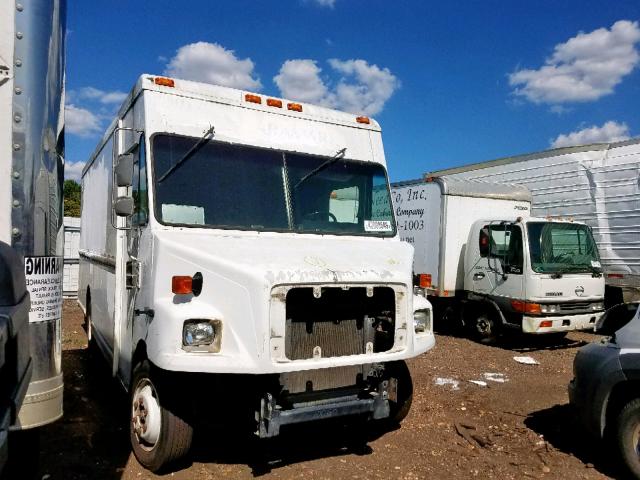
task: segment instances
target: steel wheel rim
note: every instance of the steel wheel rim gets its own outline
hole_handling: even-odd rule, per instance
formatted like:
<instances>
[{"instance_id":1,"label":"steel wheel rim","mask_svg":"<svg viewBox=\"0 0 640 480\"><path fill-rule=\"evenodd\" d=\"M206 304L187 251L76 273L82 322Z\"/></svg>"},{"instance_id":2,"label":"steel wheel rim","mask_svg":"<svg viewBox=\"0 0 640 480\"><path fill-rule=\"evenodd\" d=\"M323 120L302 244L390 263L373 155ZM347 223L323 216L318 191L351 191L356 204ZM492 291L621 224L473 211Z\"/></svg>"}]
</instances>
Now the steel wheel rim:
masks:
<instances>
[{"instance_id":1,"label":"steel wheel rim","mask_svg":"<svg viewBox=\"0 0 640 480\"><path fill-rule=\"evenodd\" d=\"M490 322L485 316L478 318L477 322L476 320L477 330L482 334L489 334L491 331L491 327Z\"/></svg>"},{"instance_id":2,"label":"steel wheel rim","mask_svg":"<svg viewBox=\"0 0 640 480\"><path fill-rule=\"evenodd\" d=\"M132 428L140 447L147 451L151 451L156 446L160 436L161 424L161 412L157 394L154 385L146 378L140 381L137 386L132 397L131 414Z\"/></svg>"}]
</instances>

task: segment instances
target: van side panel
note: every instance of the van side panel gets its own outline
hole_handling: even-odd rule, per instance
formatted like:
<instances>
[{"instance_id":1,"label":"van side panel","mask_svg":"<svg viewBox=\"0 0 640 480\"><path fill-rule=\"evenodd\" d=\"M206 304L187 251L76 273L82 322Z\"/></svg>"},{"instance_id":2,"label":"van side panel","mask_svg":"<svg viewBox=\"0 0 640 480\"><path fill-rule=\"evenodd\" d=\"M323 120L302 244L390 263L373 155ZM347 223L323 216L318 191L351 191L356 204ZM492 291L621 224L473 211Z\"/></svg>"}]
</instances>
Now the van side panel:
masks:
<instances>
[{"instance_id":1,"label":"van side panel","mask_svg":"<svg viewBox=\"0 0 640 480\"><path fill-rule=\"evenodd\" d=\"M112 322L114 310L115 266L115 230L111 223L112 197L112 150L113 142L111 137L96 156L95 160L82 178L82 201L79 282L78 300L85 309L90 309L94 333L101 345L105 342L111 345L113 341L113 331ZM86 304L87 294L90 288L91 305Z\"/></svg>"}]
</instances>

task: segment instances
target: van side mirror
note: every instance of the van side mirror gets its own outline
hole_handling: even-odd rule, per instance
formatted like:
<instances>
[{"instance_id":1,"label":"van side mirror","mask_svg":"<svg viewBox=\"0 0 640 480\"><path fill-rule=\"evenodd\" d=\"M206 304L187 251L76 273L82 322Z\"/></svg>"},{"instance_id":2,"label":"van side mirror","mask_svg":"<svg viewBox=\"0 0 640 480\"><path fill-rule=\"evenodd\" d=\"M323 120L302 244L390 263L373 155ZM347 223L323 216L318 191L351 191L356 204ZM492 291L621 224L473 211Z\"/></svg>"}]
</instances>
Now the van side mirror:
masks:
<instances>
[{"instance_id":1,"label":"van side mirror","mask_svg":"<svg viewBox=\"0 0 640 480\"><path fill-rule=\"evenodd\" d=\"M115 168L115 174L116 182L118 187L130 187L133 183L133 175L134 155L130 153L122 154L117 156L118 160L117 164Z\"/></svg>"},{"instance_id":2,"label":"van side mirror","mask_svg":"<svg viewBox=\"0 0 640 480\"><path fill-rule=\"evenodd\" d=\"M483 257L488 257L490 253L490 236L489 229L485 227L480 230L479 244L480 256Z\"/></svg>"},{"instance_id":3,"label":"van side mirror","mask_svg":"<svg viewBox=\"0 0 640 480\"><path fill-rule=\"evenodd\" d=\"M129 217L133 215L134 211L134 201L133 197L123 196L117 198L114 204L114 210L117 216L122 217Z\"/></svg>"}]
</instances>

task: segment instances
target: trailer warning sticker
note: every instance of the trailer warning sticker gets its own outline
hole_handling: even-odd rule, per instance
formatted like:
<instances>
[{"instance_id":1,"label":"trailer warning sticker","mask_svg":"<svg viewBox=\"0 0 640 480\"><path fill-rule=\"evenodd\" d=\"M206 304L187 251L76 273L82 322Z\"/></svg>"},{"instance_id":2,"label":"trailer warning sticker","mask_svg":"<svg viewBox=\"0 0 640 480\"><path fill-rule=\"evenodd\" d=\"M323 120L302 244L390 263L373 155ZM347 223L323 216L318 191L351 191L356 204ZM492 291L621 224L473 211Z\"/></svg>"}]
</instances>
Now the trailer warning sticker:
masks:
<instances>
[{"instance_id":1,"label":"trailer warning sticker","mask_svg":"<svg viewBox=\"0 0 640 480\"><path fill-rule=\"evenodd\" d=\"M53 321L61 318L63 282L63 257L25 257L25 273L27 290L30 294L31 308L29 314L29 321L34 322Z\"/></svg>"},{"instance_id":2,"label":"trailer warning sticker","mask_svg":"<svg viewBox=\"0 0 640 480\"><path fill-rule=\"evenodd\" d=\"M384 220L364 220L364 227L365 231L370 232L374 232L379 231L384 232L388 232L392 231L392 225L390 221Z\"/></svg>"}]
</instances>

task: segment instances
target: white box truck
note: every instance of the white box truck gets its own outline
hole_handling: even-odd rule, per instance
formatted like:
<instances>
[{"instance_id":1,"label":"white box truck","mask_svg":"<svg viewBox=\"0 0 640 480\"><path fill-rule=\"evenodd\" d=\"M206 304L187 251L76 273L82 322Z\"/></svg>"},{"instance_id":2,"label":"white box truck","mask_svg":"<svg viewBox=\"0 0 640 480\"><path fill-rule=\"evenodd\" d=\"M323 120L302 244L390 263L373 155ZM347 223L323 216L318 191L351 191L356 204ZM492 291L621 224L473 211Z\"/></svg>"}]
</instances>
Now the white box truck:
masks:
<instances>
[{"instance_id":1,"label":"white box truck","mask_svg":"<svg viewBox=\"0 0 640 480\"><path fill-rule=\"evenodd\" d=\"M611 305L627 300L640 299L640 137L626 141L560 148L556 149L472 164L425 174L460 179L472 179L491 182L523 184L531 191L533 200L532 214L541 217L562 217L584 222L591 227L600 253L606 284L606 304Z\"/></svg>"},{"instance_id":2,"label":"white box truck","mask_svg":"<svg viewBox=\"0 0 640 480\"><path fill-rule=\"evenodd\" d=\"M29 0L17 2L0 1L0 474L7 458L8 430L26 430L50 423L62 415L63 380L61 366L62 244L62 197L64 137L64 51L66 6L65 0ZM33 444L28 442L29 461L33 462Z\"/></svg>"},{"instance_id":3,"label":"white box truck","mask_svg":"<svg viewBox=\"0 0 640 480\"><path fill-rule=\"evenodd\" d=\"M356 416L382 421L399 420L408 412L412 393L411 379L404 361L433 347L430 303L412 292L412 247L399 239L392 212L380 127L368 118L223 87L142 74L83 171L79 286L78 299L87 316L87 331L131 395L130 435L134 454L144 466L154 471L188 452L194 426L232 422L235 429L247 424L262 438L277 435L281 426L333 417Z\"/></svg>"},{"instance_id":4,"label":"white box truck","mask_svg":"<svg viewBox=\"0 0 640 480\"><path fill-rule=\"evenodd\" d=\"M421 180L392 184L392 197L400 238L415 246L414 271L416 284L424 289L433 306L436 317L447 323L459 321L478 339L492 339L502 328L515 328L527 333L538 334L561 333L576 329L591 329L603 311L604 282L597 250L589 227L580 222L556 221L530 216L531 196L528 190L521 186L431 176L426 182Z\"/></svg>"}]
</instances>

